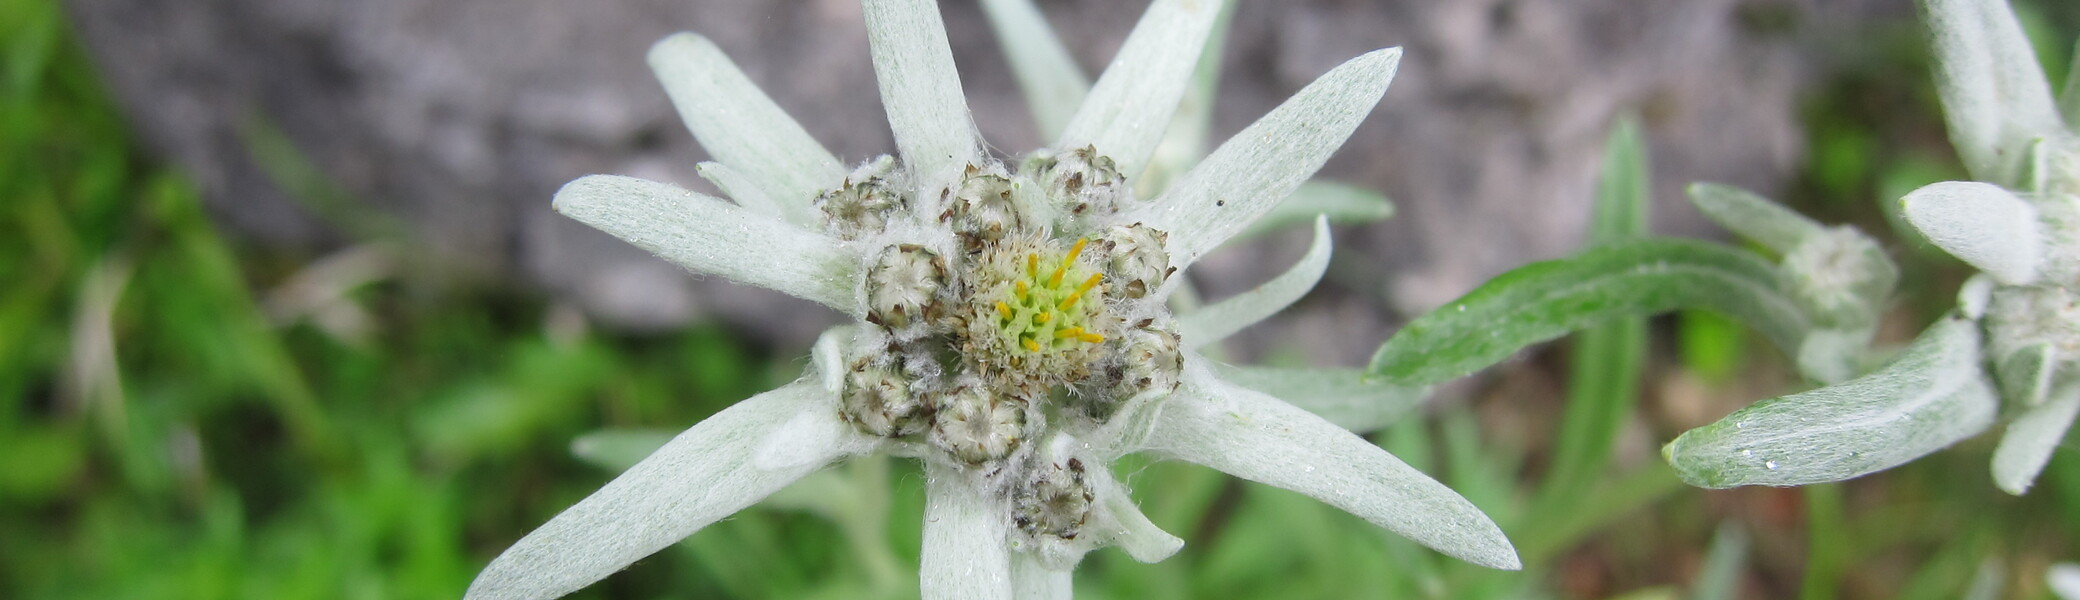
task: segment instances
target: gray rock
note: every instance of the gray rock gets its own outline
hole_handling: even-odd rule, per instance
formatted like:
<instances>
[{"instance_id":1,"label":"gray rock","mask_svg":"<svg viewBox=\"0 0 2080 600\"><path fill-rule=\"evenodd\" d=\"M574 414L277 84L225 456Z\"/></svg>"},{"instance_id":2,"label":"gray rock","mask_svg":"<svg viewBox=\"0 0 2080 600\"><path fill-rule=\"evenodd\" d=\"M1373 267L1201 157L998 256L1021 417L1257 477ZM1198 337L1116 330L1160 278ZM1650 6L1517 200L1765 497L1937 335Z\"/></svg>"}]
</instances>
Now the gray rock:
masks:
<instances>
[{"instance_id":1,"label":"gray rock","mask_svg":"<svg viewBox=\"0 0 2080 600\"><path fill-rule=\"evenodd\" d=\"M704 186L692 171L704 156L680 125L642 59L651 42L677 30L696 30L712 38L806 128L845 160L861 160L893 147L879 106L857 0L70 0L70 10L85 42L150 146L174 160L203 186L214 213L227 225L269 244L322 248L369 235L399 234L430 246L445 266L471 274L536 282L625 327L667 328L697 315L718 315L797 347L835 317L828 309L717 280L696 280L640 251L555 215L548 198L564 182L587 173L618 173ZM1381 105L1324 173L1390 194L1401 216L1380 226L1342 229L1334 280L1345 292L1311 298L1324 309L1294 319L1277 338L1309 339L1315 360L1355 363L1382 339L1395 312L1434 306L1526 261L1563 255L1580 243L1601 148L1612 115L1628 109L1645 115L1657 180L1656 230L1672 233L1707 232L1681 198L1680 185L1691 180L1717 180L1771 191L1801 157L1794 102L1809 69L1800 43L1830 18L1800 19L1792 32L1766 32L1744 25L1751 11L1854 16L1875 9L1833 2L1639 2L1632 0L1245 1L1238 9L1216 109L1215 140L1238 130L1321 72L1370 49L1398 44L1408 50L1396 82ZM994 147L1012 153L1040 143L994 39L973 1L942 2L977 124ZM1143 5L1106 0L1044 2L1042 6L1077 58L1094 73L1116 49ZM1303 242L1298 236L1265 241L1290 247L1268 253L1220 252L1194 270L1212 298L1247 288L1285 266Z\"/></svg>"}]
</instances>

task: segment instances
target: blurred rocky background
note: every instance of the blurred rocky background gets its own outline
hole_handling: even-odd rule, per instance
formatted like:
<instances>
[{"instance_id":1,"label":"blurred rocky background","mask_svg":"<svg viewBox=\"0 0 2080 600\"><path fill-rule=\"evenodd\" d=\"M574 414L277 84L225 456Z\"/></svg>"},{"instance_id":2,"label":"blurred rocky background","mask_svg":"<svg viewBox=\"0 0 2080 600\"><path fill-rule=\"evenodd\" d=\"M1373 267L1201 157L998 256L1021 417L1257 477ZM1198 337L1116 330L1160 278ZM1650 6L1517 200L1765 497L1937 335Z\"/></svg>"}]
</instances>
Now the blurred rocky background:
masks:
<instances>
[{"instance_id":1,"label":"blurred rocky background","mask_svg":"<svg viewBox=\"0 0 2080 600\"><path fill-rule=\"evenodd\" d=\"M621 173L702 187L692 168L703 156L647 70L643 56L651 42L679 29L711 36L773 97L841 158L858 161L893 148L873 82L857 0L358 0L70 0L68 9L91 55L149 147L173 160L201 185L218 221L283 252L314 255L374 239L403 240L417 261L462 280L538 285L619 327L652 330L713 316L793 349L837 316L812 304L715 279L702 280L550 212L548 199L561 183L587 173ZM1353 365L1377 346L1400 317L1442 303L1508 267L1567 253L1580 243L1603 141L1615 114L1637 112L1648 131L1657 186L1654 228L1663 234L1716 235L1682 200L1682 184L1711 179L1778 193L1806 156L1801 100L1845 52L1845 36L1880 24L1911 25L1910 2L1799 0L1542 0L1300 1L1241 0L1225 56L1213 137L1222 140L1340 61L1377 47L1406 46L1400 75L1371 119L1325 169L1324 175L1384 192L1398 203L1399 216L1378 225L1339 228L1339 254L1327 288L1245 345L1246 354L1304 338L1312 360ZM971 107L986 138L1001 152L1019 152L1040 144L993 35L974 1L941 2ZM1039 3L1080 63L1094 75L1115 51L1146 3L1071 0ZM1243 290L1291 263L1304 239L1273 236L1267 252L1219 252L1193 271L1211 298Z\"/></svg>"}]
</instances>

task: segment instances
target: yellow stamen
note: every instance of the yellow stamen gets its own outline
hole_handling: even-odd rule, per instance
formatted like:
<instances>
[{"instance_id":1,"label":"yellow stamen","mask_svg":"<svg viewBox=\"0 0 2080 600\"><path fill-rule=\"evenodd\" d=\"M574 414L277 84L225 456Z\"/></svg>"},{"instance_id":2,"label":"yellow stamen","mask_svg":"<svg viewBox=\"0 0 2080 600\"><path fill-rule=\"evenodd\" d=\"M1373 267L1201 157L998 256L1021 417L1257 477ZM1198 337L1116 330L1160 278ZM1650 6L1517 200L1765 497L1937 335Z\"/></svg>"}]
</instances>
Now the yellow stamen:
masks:
<instances>
[{"instance_id":1,"label":"yellow stamen","mask_svg":"<svg viewBox=\"0 0 2080 600\"><path fill-rule=\"evenodd\" d=\"M1038 258L1037 254L1029 254L1027 264L1029 276L1037 276L1037 266Z\"/></svg>"},{"instance_id":2,"label":"yellow stamen","mask_svg":"<svg viewBox=\"0 0 2080 600\"><path fill-rule=\"evenodd\" d=\"M1084 293L1089 291L1101 282L1102 274L1094 274L1089 278L1064 300L1058 304L1058 310L1067 310L1075 305Z\"/></svg>"},{"instance_id":3,"label":"yellow stamen","mask_svg":"<svg viewBox=\"0 0 2080 600\"><path fill-rule=\"evenodd\" d=\"M1037 313L1034 318L1034 322L1037 324L1045 324L1051 320L1052 313Z\"/></svg>"},{"instance_id":4,"label":"yellow stamen","mask_svg":"<svg viewBox=\"0 0 2080 600\"><path fill-rule=\"evenodd\" d=\"M1040 346L1035 340L1028 338L1022 340L1025 348L1031 352L1036 352L1040 351Z\"/></svg>"},{"instance_id":5,"label":"yellow stamen","mask_svg":"<svg viewBox=\"0 0 2080 600\"><path fill-rule=\"evenodd\" d=\"M1084 333L1082 327L1072 327L1056 331L1054 335L1057 339L1065 339L1078 337Z\"/></svg>"},{"instance_id":6,"label":"yellow stamen","mask_svg":"<svg viewBox=\"0 0 2080 600\"><path fill-rule=\"evenodd\" d=\"M1088 238L1080 238L1072 247L1070 251L1064 258L1064 265L1068 264L1075 259L1086 246L1088 242Z\"/></svg>"},{"instance_id":7,"label":"yellow stamen","mask_svg":"<svg viewBox=\"0 0 2080 600\"><path fill-rule=\"evenodd\" d=\"M1013 317L1013 312L1007 304L1001 301L995 302L995 307L1004 319L1009 319Z\"/></svg>"},{"instance_id":8,"label":"yellow stamen","mask_svg":"<svg viewBox=\"0 0 2080 600\"><path fill-rule=\"evenodd\" d=\"M1087 332L1079 335L1078 339L1088 343L1101 343L1105 341L1105 338L1101 335Z\"/></svg>"},{"instance_id":9,"label":"yellow stamen","mask_svg":"<svg viewBox=\"0 0 2080 600\"><path fill-rule=\"evenodd\" d=\"M1024 280L1015 282L1014 292L1016 297L1019 301L1023 301L1027 299L1028 291L1028 286Z\"/></svg>"}]
</instances>

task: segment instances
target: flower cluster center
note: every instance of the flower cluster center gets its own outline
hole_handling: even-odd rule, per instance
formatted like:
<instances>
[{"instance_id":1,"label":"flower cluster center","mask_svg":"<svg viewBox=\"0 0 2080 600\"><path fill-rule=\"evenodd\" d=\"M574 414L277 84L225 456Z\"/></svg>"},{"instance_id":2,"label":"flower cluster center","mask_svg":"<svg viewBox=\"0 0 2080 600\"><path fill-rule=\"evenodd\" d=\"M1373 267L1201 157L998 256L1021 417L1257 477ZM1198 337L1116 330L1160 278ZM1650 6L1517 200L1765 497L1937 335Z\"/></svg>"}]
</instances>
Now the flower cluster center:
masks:
<instances>
[{"instance_id":1,"label":"flower cluster center","mask_svg":"<svg viewBox=\"0 0 2080 600\"><path fill-rule=\"evenodd\" d=\"M994 303L1001 341L1007 354L1015 356L1020 353L1051 354L1105 341L1103 334L1092 331L1095 314L1102 309L1102 273L1090 273L1076 264L1076 259L1089 242L1080 238L1067 252L1058 258L1043 259L1040 253L1027 253L1022 277L1014 280Z\"/></svg>"}]
</instances>

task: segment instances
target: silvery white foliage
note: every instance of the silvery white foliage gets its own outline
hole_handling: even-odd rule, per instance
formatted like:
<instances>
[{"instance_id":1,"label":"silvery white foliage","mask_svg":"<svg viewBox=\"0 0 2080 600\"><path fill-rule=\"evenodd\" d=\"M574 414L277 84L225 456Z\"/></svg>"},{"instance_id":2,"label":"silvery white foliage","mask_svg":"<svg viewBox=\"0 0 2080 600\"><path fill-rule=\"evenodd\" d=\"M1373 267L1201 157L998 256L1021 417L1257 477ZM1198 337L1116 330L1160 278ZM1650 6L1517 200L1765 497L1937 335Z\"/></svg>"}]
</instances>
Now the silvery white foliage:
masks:
<instances>
[{"instance_id":1,"label":"silvery white foliage","mask_svg":"<svg viewBox=\"0 0 2080 600\"><path fill-rule=\"evenodd\" d=\"M555 209L688 268L818 301L859 320L819 338L803 379L733 406L686 431L492 560L471 586L469 598L548 598L578 590L838 460L874 453L918 458L925 464L927 500L920 584L925 598L1059 598L1070 594L1068 574L1085 553L1109 544L1144 562L1164 559L1183 544L1145 518L1108 467L1124 454L1150 451L1309 494L1454 556L1494 568L1519 568L1516 552L1495 524L1465 499L1344 428L1263 392L1267 390L1344 391L1295 383L1296 373L1227 368L1246 383L1229 383L1192 348L1276 312L1318 281L1328 253L1326 224L1317 220L1317 244L1294 270L1259 290L1216 305L1211 317L1173 316L1165 305L1178 271L1273 208L1326 160L1378 101L1396 70L1398 48L1364 54L1322 76L1151 199L1136 198L1132 185L1173 115L1223 3L1210 0L1156 0L1083 104L1063 123L1062 143L1006 164L986 155L969 119L935 2L928 0L864 0L871 53L900 156L845 169L739 73L715 45L692 33L660 41L649 59L689 126L716 159L700 171L739 202L730 203L662 183L605 175L583 177L557 192Z\"/></svg>"},{"instance_id":2,"label":"silvery white foliage","mask_svg":"<svg viewBox=\"0 0 2080 600\"><path fill-rule=\"evenodd\" d=\"M2000 488L2017 495L2027 491L2080 411L2080 304L2080 190L2080 162L2076 162L2076 134L2068 125L2076 115L2064 115L2018 21L2003 0L1923 0L1936 59L1937 81L1954 145L1976 181L1935 183L1910 193L1902 201L1906 220L1936 245L1983 272L1961 295L1962 313L1976 317L1985 338L1983 366L1998 385L2008 426L1993 458L1993 477Z\"/></svg>"},{"instance_id":3,"label":"silvery white foliage","mask_svg":"<svg viewBox=\"0 0 2080 600\"><path fill-rule=\"evenodd\" d=\"M2057 563L2048 568L2046 574L2046 584L2055 595L2062 600L2080 600L2080 564L2067 563Z\"/></svg>"},{"instance_id":4,"label":"silvery white foliage","mask_svg":"<svg viewBox=\"0 0 2080 600\"><path fill-rule=\"evenodd\" d=\"M1780 257L1778 269L1783 286L1811 319L1810 327L1799 344L1796 357L1801 372L1815 381L1832 384L1845 381L1862 373L1865 350L1899 277L1898 269L1876 242L1851 226L1828 227L1748 191L1720 184L1698 183L1688 189L1693 202L1706 216Z\"/></svg>"}]
</instances>

